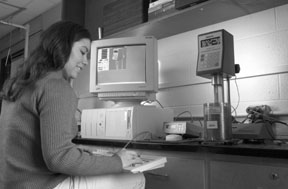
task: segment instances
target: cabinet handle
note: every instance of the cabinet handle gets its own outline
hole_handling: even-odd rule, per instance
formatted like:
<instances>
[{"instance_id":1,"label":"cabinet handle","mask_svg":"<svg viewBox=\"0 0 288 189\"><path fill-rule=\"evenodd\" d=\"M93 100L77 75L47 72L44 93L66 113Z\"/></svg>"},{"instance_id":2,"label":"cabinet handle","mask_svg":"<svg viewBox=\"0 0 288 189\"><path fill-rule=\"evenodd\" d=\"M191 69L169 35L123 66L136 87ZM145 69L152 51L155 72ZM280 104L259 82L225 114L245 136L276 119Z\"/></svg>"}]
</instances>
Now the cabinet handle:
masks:
<instances>
[{"instance_id":1,"label":"cabinet handle","mask_svg":"<svg viewBox=\"0 0 288 189\"><path fill-rule=\"evenodd\" d=\"M146 174L159 177L169 178L169 175L166 173L162 174L150 172L146 172Z\"/></svg>"},{"instance_id":2,"label":"cabinet handle","mask_svg":"<svg viewBox=\"0 0 288 189\"><path fill-rule=\"evenodd\" d=\"M278 180L280 177L278 173L271 173L271 176L272 180Z\"/></svg>"}]
</instances>

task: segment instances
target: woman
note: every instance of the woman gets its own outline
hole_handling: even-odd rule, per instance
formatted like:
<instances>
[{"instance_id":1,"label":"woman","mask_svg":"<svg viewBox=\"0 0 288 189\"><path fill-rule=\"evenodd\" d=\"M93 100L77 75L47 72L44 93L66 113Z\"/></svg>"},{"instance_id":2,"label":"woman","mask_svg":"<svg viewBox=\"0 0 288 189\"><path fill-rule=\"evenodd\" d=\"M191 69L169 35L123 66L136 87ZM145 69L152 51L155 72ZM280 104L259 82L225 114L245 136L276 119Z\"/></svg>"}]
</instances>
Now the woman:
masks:
<instances>
[{"instance_id":1,"label":"woman","mask_svg":"<svg viewBox=\"0 0 288 189\"><path fill-rule=\"evenodd\" d=\"M77 99L73 90L70 85L70 80L75 79L84 66L88 64L87 55L89 53L91 40L89 32L81 26L71 22L63 21L54 24L42 33L40 44L27 61L20 67L15 77L8 80L5 84L1 94L3 100L1 117L0 118L0 177L0 189L26 188L33 189L51 189L56 187L65 186L65 183L74 182L81 180L82 176L91 176L123 172L123 167L139 161L134 154L123 151L110 157L95 156L85 150L81 149L70 141L76 136L77 130L75 117L75 113L77 108Z\"/></svg>"}]
</instances>

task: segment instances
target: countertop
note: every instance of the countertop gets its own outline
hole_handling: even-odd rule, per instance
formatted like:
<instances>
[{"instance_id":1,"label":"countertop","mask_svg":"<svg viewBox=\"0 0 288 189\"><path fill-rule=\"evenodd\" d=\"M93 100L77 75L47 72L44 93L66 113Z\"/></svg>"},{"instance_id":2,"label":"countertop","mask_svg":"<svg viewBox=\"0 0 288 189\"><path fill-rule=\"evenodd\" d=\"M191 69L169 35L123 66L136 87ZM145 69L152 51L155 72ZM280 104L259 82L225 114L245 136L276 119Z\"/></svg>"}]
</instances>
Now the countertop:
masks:
<instances>
[{"instance_id":1,"label":"countertop","mask_svg":"<svg viewBox=\"0 0 288 189\"><path fill-rule=\"evenodd\" d=\"M247 144L240 140L236 140L225 142L205 142L201 140L194 140L173 141L157 140L153 140L133 141L129 142L127 148L136 149L155 150L162 151L160 150L169 151L175 151L194 152L198 153L205 152L219 154L236 155L256 157L283 158L288 158L288 144L284 142L278 141L265 141L260 143L250 144L252 143ZM113 147L124 147L129 141L118 140L90 139L76 138L72 141L77 144L88 145L95 145Z\"/></svg>"}]
</instances>

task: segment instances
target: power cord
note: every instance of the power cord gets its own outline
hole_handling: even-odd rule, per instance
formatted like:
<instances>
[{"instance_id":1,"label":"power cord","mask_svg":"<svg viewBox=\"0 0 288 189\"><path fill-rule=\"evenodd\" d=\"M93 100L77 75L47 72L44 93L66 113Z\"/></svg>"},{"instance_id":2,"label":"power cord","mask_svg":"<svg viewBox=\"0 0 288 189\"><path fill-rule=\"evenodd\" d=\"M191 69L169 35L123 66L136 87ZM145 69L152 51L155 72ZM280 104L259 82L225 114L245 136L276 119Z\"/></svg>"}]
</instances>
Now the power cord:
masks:
<instances>
[{"instance_id":1,"label":"power cord","mask_svg":"<svg viewBox=\"0 0 288 189\"><path fill-rule=\"evenodd\" d=\"M282 124L286 126L288 126L288 123L280 121L276 119L266 115L253 110L252 112L261 116L262 116L263 121L267 121L273 124L274 123L278 123Z\"/></svg>"},{"instance_id":2,"label":"power cord","mask_svg":"<svg viewBox=\"0 0 288 189\"><path fill-rule=\"evenodd\" d=\"M157 100L151 101L152 100L147 100L143 102L142 102L144 106L146 103L150 104L154 102L157 102L162 109L164 109L163 105L156 99Z\"/></svg>"},{"instance_id":3,"label":"power cord","mask_svg":"<svg viewBox=\"0 0 288 189\"><path fill-rule=\"evenodd\" d=\"M116 152L117 153L118 153L123 150L125 150L130 143L134 141L135 141L135 139L142 135L146 134L147 137L147 134L150 134L150 139L152 139L152 133L148 131L144 131L142 132L141 132L136 135L124 145L125 146Z\"/></svg>"},{"instance_id":4,"label":"power cord","mask_svg":"<svg viewBox=\"0 0 288 189\"><path fill-rule=\"evenodd\" d=\"M193 117L191 112L189 111L184 111L180 113L174 118L176 122L178 118L182 115L186 113L188 113L190 115L191 121L192 123L193 121Z\"/></svg>"},{"instance_id":5,"label":"power cord","mask_svg":"<svg viewBox=\"0 0 288 189\"><path fill-rule=\"evenodd\" d=\"M237 117L237 108L239 107L240 101L240 96L239 87L237 81L238 79L236 75L235 76L235 83L237 91L238 98L237 103L235 109L232 105L230 106L234 109L233 110L231 113L232 115L234 111L235 113L235 117Z\"/></svg>"}]
</instances>

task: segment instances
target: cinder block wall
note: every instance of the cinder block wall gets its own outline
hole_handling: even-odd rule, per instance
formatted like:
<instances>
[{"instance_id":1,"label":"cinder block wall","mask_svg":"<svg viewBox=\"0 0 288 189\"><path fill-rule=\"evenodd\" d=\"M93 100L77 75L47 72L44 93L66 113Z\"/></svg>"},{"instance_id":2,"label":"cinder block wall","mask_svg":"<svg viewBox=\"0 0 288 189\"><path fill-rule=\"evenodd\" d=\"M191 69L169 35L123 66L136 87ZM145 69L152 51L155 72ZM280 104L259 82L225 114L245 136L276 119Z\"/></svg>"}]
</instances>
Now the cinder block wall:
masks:
<instances>
[{"instance_id":1,"label":"cinder block wall","mask_svg":"<svg viewBox=\"0 0 288 189\"><path fill-rule=\"evenodd\" d=\"M190 111L194 117L203 117L203 104L207 102L213 102L213 88L210 80L196 76L197 55L198 53L197 42L197 38L199 34L221 29L225 29L234 36L235 63L240 65L241 71L237 76L232 78L230 83L231 87L231 100L232 106L236 108L239 101L238 109L232 114L238 116L240 121L246 116L246 107L256 105L269 105L272 109L274 116L279 120L288 122L288 86L287 82L288 78L288 4L227 21L194 30L158 40L158 52L160 64L159 75L160 88L157 97L160 103L165 107L174 108L175 116L184 111ZM103 107L109 107L113 104L100 102L94 97L84 94L88 93L88 87L86 87L82 94L79 93L79 109ZM277 123L275 130L278 138L288 138L288 127ZM85 68L80 79L75 81L88 85L89 77L89 68ZM238 94L237 85L239 90L239 97ZM190 116L186 114L183 116Z\"/></svg>"},{"instance_id":2,"label":"cinder block wall","mask_svg":"<svg viewBox=\"0 0 288 189\"><path fill-rule=\"evenodd\" d=\"M231 87L231 102L233 107L236 107L239 101L239 105L236 111L237 116L245 116L247 107L253 105L269 105L272 109L274 115L280 120L287 121L288 109L288 9L288 5L282 6L249 15L184 33L159 40L158 43L159 49L160 73L159 77L160 83L160 89L157 97L163 106L173 108L176 115L186 110L190 110L193 116L203 116L203 104L207 102L213 102L213 88L210 80L196 76L197 55L198 51L197 42L197 36L200 34L220 29L224 29L231 33L234 37L235 63L240 65L241 69L235 83L235 77L233 77L230 83ZM277 125L276 130L278 137L287 137L288 133L288 127L283 125ZM237 85L239 90L239 97L237 90Z\"/></svg>"}]
</instances>

